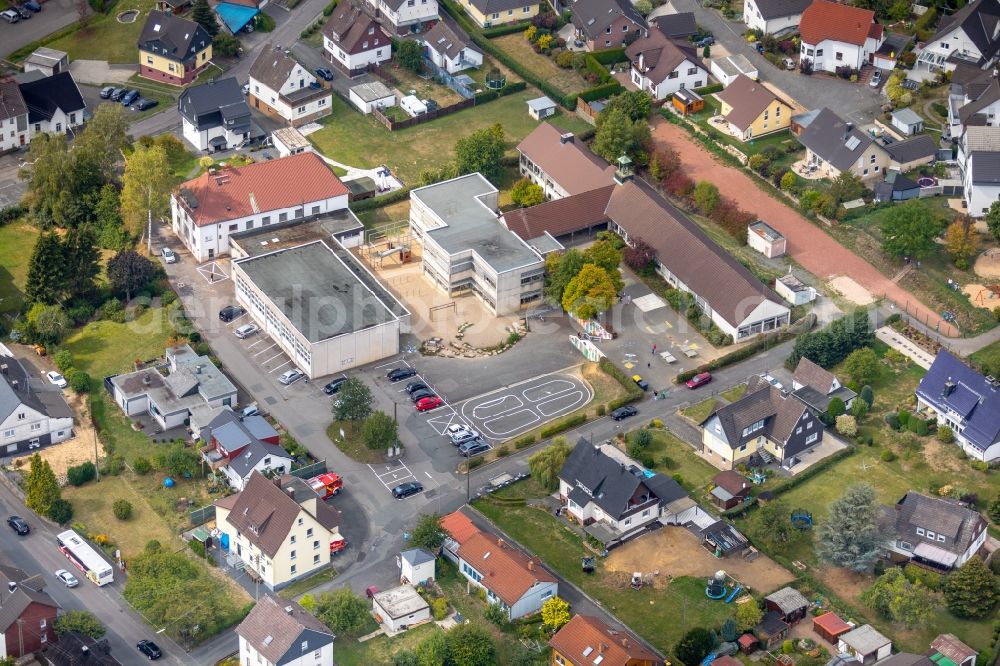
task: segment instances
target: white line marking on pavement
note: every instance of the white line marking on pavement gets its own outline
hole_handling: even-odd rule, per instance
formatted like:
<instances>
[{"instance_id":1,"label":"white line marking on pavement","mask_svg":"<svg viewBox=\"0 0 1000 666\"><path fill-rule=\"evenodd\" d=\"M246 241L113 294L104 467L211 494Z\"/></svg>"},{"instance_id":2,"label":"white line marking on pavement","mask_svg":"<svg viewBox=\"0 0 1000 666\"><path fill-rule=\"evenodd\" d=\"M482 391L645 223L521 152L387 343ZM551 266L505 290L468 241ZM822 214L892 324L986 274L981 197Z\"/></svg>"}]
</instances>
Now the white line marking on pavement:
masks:
<instances>
[{"instance_id":1,"label":"white line marking on pavement","mask_svg":"<svg viewBox=\"0 0 1000 666\"><path fill-rule=\"evenodd\" d=\"M430 479L433 480L433 478L429 473L425 471L425 475Z\"/></svg>"},{"instance_id":2,"label":"white line marking on pavement","mask_svg":"<svg viewBox=\"0 0 1000 666\"><path fill-rule=\"evenodd\" d=\"M283 352L279 351L278 353L267 359L262 362L262 365L265 365L271 361L282 356Z\"/></svg>"},{"instance_id":3,"label":"white line marking on pavement","mask_svg":"<svg viewBox=\"0 0 1000 666\"><path fill-rule=\"evenodd\" d=\"M287 362L281 364L281 365L277 366L270 371L272 372L276 372L281 369L290 364L292 362L289 360L285 361Z\"/></svg>"},{"instance_id":4,"label":"white line marking on pavement","mask_svg":"<svg viewBox=\"0 0 1000 666\"><path fill-rule=\"evenodd\" d=\"M278 346L277 345L276 341L269 346L264 349L259 351L254 354L254 356L259 356L259 355L264 353L276 346Z\"/></svg>"}]
</instances>

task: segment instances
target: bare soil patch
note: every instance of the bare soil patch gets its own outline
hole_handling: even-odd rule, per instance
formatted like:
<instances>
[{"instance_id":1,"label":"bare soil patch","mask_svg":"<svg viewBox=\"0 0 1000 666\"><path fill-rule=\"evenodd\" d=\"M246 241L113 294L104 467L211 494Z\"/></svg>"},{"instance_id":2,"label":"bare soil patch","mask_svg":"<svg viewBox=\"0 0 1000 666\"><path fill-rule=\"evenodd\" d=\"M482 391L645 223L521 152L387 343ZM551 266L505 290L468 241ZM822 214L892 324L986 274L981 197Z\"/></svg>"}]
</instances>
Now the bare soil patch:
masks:
<instances>
[{"instance_id":1,"label":"bare soil patch","mask_svg":"<svg viewBox=\"0 0 1000 666\"><path fill-rule=\"evenodd\" d=\"M43 460L47 460L61 485L65 485L67 469L87 461L95 462L95 435L91 422L87 405L87 397L74 394L66 394L66 398L75 415L73 428L74 437L66 441L30 452L39 454ZM14 460L14 465L21 465L25 470L30 464L30 454ZM102 444L96 441L98 459L103 458L105 454Z\"/></svg>"},{"instance_id":2,"label":"bare soil patch","mask_svg":"<svg viewBox=\"0 0 1000 666\"><path fill-rule=\"evenodd\" d=\"M858 305L867 305L875 302L870 292L851 278L847 276L839 276L829 281L829 286L839 293L848 300Z\"/></svg>"},{"instance_id":3,"label":"bare soil patch","mask_svg":"<svg viewBox=\"0 0 1000 666\"><path fill-rule=\"evenodd\" d=\"M985 278L1000 281L1000 249L994 248L982 253L977 259L974 266L974 271L976 275Z\"/></svg>"},{"instance_id":4,"label":"bare soil patch","mask_svg":"<svg viewBox=\"0 0 1000 666\"><path fill-rule=\"evenodd\" d=\"M816 577L842 598L852 601L856 601L864 590L873 582L873 576L855 573L846 569L829 567L823 567L816 573Z\"/></svg>"},{"instance_id":5,"label":"bare soil patch","mask_svg":"<svg viewBox=\"0 0 1000 666\"><path fill-rule=\"evenodd\" d=\"M966 295L972 305L992 311L996 307L1000 306L1000 295L991 290L987 285L976 283L970 283L963 286L962 290Z\"/></svg>"}]
</instances>

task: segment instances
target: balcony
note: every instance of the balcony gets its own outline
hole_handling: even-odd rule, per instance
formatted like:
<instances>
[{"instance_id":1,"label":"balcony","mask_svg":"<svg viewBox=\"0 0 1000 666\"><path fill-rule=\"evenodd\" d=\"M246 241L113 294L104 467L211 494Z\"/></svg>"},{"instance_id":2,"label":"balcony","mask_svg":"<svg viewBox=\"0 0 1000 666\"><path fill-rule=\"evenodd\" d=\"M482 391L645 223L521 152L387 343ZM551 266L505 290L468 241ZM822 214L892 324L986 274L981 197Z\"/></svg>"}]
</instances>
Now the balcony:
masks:
<instances>
[{"instance_id":1,"label":"balcony","mask_svg":"<svg viewBox=\"0 0 1000 666\"><path fill-rule=\"evenodd\" d=\"M200 449L201 456L213 472L228 464L228 459L224 456L211 444Z\"/></svg>"}]
</instances>

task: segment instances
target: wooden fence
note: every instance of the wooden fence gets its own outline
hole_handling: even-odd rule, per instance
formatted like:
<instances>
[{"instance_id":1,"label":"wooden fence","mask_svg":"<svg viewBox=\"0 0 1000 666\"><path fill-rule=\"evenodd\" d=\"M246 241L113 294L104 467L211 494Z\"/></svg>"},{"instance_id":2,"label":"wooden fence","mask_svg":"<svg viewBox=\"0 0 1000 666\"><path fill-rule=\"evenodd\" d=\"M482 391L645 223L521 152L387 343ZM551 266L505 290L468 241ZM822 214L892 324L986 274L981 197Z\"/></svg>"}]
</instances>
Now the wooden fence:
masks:
<instances>
[{"instance_id":1,"label":"wooden fence","mask_svg":"<svg viewBox=\"0 0 1000 666\"><path fill-rule=\"evenodd\" d=\"M375 118L391 131L398 129L402 129L433 120L470 107L475 106L475 99L467 99L451 105L413 117L402 120L396 120L387 116L379 109L373 109L372 116Z\"/></svg>"}]
</instances>

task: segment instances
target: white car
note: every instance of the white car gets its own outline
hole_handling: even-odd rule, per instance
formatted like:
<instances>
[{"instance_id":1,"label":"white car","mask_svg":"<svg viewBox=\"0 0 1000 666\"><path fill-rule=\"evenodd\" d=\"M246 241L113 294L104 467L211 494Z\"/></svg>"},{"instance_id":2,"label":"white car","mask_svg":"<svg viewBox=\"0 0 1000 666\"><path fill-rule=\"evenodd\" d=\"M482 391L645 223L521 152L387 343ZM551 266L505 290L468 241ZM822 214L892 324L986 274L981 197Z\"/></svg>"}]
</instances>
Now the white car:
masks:
<instances>
[{"instance_id":1,"label":"white car","mask_svg":"<svg viewBox=\"0 0 1000 666\"><path fill-rule=\"evenodd\" d=\"M67 388L68 383L64 376L59 373L55 371L48 371L46 374L48 381L52 384L60 388Z\"/></svg>"},{"instance_id":2,"label":"white car","mask_svg":"<svg viewBox=\"0 0 1000 666\"><path fill-rule=\"evenodd\" d=\"M479 437L479 433L475 430L464 425L462 425L452 431L453 426L449 426L449 435L452 443L456 446Z\"/></svg>"},{"instance_id":3,"label":"white car","mask_svg":"<svg viewBox=\"0 0 1000 666\"><path fill-rule=\"evenodd\" d=\"M77 587L79 583L78 579L65 569L60 569L55 572L55 576L68 587L71 588Z\"/></svg>"},{"instance_id":4,"label":"white car","mask_svg":"<svg viewBox=\"0 0 1000 666\"><path fill-rule=\"evenodd\" d=\"M259 327L254 323L242 325L233 331L237 338L243 339L247 338L259 332Z\"/></svg>"},{"instance_id":5,"label":"white car","mask_svg":"<svg viewBox=\"0 0 1000 666\"><path fill-rule=\"evenodd\" d=\"M165 263L172 264L177 262L177 256L169 247L165 247L161 249L161 253L164 259Z\"/></svg>"},{"instance_id":6,"label":"white car","mask_svg":"<svg viewBox=\"0 0 1000 666\"><path fill-rule=\"evenodd\" d=\"M781 382L780 382L775 378L769 374L761 375L761 376L766 382L780 390L784 388Z\"/></svg>"},{"instance_id":7,"label":"white car","mask_svg":"<svg viewBox=\"0 0 1000 666\"><path fill-rule=\"evenodd\" d=\"M301 370L297 369L293 369L285 372L279 377L279 382L284 385L289 385L305 376Z\"/></svg>"}]
</instances>

